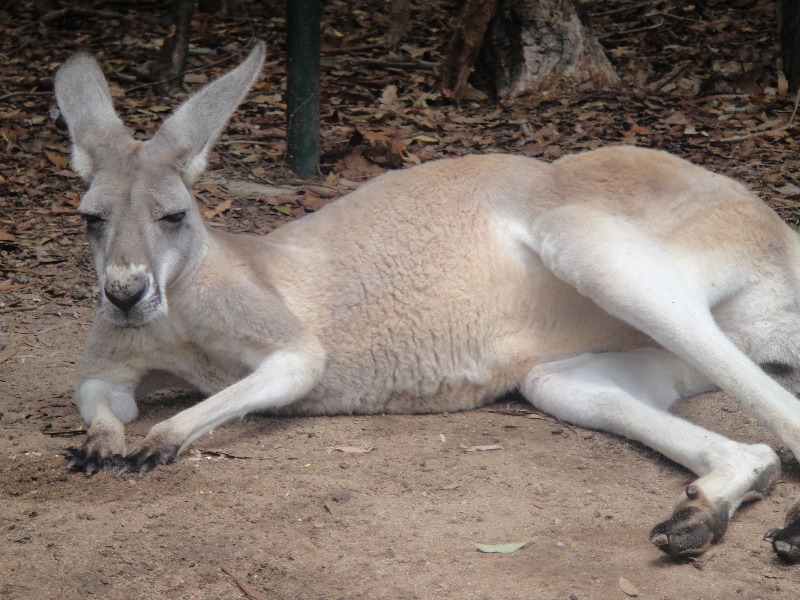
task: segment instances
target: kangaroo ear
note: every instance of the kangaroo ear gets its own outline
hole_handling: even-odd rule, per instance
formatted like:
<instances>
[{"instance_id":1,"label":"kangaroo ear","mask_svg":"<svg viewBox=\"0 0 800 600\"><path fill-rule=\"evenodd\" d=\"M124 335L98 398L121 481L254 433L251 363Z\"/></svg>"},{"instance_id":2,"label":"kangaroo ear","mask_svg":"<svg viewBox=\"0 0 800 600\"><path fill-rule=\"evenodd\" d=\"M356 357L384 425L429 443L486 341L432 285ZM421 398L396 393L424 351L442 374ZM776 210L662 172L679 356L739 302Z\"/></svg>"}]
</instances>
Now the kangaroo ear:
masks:
<instances>
[{"instance_id":1,"label":"kangaroo ear","mask_svg":"<svg viewBox=\"0 0 800 600\"><path fill-rule=\"evenodd\" d=\"M265 45L260 41L253 49L247 59L235 69L207 85L183 103L164 123L160 129L152 139L151 143L166 147L172 156L178 169L186 180L193 182L200 176L205 169L207 155L216 139L260 72L265 53Z\"/></svg>"},{"instance_id":2,"label":"kangaroo ear","mask_svg":"<svg viewBox=\"0 0 800 600\"><path fill-rule=\"evenodd\" d=\"M91 178L96 165L92 155L99 147L107 143L115 136L127 134L123 124L115 113L109 89L101 69L93 57L86 53L78 53L70 58L57 72L54 84L56 97L59 108L67 123L73 144L72 155L72 168L87 181Z\"/></svg>"}]
</instances>

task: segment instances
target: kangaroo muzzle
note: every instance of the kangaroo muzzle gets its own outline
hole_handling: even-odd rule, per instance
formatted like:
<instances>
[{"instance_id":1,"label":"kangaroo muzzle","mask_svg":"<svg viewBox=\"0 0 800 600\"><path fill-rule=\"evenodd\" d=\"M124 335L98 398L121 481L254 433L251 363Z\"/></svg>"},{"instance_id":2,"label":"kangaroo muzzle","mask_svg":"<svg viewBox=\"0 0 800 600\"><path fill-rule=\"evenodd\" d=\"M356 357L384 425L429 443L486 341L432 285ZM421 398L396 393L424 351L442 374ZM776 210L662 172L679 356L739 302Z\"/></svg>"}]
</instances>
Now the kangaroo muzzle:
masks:
<instances>
[{"instance_id":1,"label":"kangaroo muzzle","mask_svg":"<svg viewBox=\"0 0 800 600\"><path fill-rule=\"evenodd\" d=\"M126 268L112 268L108 270L103 290L105 296L110 303L127 315L147 294L151 285L151 278L142 267Z\"/></svg>"}]
</instances>

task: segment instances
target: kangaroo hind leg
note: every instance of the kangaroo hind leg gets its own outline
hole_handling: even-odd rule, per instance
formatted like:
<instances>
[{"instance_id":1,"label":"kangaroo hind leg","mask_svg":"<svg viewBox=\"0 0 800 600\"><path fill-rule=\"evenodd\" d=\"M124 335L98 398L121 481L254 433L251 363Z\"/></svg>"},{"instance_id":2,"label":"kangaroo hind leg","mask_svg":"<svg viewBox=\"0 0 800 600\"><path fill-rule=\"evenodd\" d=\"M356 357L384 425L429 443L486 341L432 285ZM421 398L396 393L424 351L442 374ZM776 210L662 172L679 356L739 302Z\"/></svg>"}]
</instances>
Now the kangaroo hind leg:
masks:
<instances>
[{"instance_id":1,"label":"kangaroo hind leg","mask_svg":"<svg viewBox=\"0 0 800 600\"><path fill-rule=\"evenodd\" d=\"M520 390L534 406L564 421L617 434L639 441L689 469L701 477L688 486L670 517L651 530L650 539L661 550L671 555L700 554L722 537L734 512L743 501L760 497L779 473L778 456L767 446L738 443L666 412L676 400L714 388L709 380L676 356L663 349L647 348L623 353L588 354L537 366L528 374Z\"/></svg>"}]
</instances>

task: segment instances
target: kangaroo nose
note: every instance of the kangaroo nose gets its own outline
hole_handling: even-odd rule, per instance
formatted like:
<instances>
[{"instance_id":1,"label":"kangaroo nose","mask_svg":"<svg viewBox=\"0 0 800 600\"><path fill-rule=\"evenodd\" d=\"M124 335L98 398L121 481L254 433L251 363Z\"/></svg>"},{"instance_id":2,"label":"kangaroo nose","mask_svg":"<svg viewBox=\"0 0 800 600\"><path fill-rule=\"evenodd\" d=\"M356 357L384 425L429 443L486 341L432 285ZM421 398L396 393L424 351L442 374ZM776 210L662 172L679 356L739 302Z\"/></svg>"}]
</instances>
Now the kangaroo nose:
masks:
<instances>
[{"instance_id":1,"label":"kangaroo nose","mask_svg":"<svg viewBox=\"0 0 800 600\"><path fill-rule=\"evenodd\" d=\"M126 313L145 295L148 286L146 280L139 289L131 290L126 288L116 289L113 293L107 286L104 290L106 296L110 302Z\"/></svg>"}]
</instances>

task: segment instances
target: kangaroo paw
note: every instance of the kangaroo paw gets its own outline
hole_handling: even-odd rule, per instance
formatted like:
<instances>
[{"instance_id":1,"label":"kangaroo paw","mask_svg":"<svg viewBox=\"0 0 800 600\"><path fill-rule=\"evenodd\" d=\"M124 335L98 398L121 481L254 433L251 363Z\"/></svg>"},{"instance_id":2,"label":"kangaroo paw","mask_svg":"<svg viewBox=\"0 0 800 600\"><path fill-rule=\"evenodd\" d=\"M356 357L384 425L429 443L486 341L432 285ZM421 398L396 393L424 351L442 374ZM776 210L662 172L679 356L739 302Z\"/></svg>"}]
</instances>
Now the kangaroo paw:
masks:
<instances>
[{"instance_id":1,"label":"kangaroo paw","mask_svg":"<svg viewBox=\"0 0 800 600\"><path fill-rule=\"evenodd\" d=\"M789 511L783 528L770 530L765 536L766 539L771 541L774 550L778 557L784 562L788 564L793 564L800 563L800 500Z\"/></svg>"},{"instance_id":2,"label":"kangaroo paw","mask_svg":"<svg viewBox=\"0 0 800 600\"><path fill-rule=\"evenodd\" d=\"M68 461L67 468L71 470L84 472L88 477L98 472L107 470L108 468L116 465L123 456L119 454L111 456L105 456L98 450L83 446L79 448L75 447L69 447L62 450L61 453Z\"/></svg>"},{"instance_id":3,"label":"kangaroo paw","mask_svg":"<svg viewBox=\"0 0 800 600\"><path fill-rule=\"evenodd\" d=\"M160 465L168 465L176 463L178 447L174 445L167 446L163 444L156 448L153 448L146 444L141 450L120 459L120 468L116 475L118 477L127 472L135 473L140 477Z\"/></svg>"},{"instance_id":4,"label":"kangaroo paw","mask_svg":"<svg viewBox=\"0 0 800 600\"><path fill-rule=\"evenodd\" d=\"M124 451L124 431L122 423L107 421L95 423L89 430L86 441L80 448L70 447L61 451L68 461L67 468L71 470L84 472L87 477L116 465Z\"/></svg>"},{"instance_id":5,"label":"kangaroo paw","mask_svg":"<svg viewBox=\"0 0 800 600\"><path fill-rule=\"evenodd\" d=\"M716 543L725 533L728 523L728 507L725 503L715 506L709 501L698 487L691 485L686 488L687 500L679 505L671 517L655 526L650 533L650 541L662 551L672 556L696 555L705 552L712 543Z\"/></svg>"}]
</instances>

